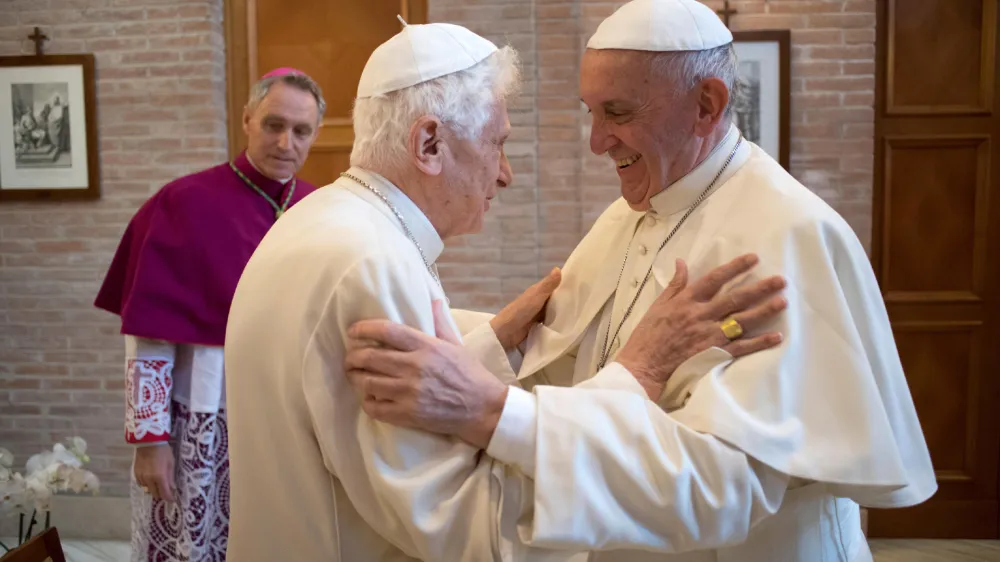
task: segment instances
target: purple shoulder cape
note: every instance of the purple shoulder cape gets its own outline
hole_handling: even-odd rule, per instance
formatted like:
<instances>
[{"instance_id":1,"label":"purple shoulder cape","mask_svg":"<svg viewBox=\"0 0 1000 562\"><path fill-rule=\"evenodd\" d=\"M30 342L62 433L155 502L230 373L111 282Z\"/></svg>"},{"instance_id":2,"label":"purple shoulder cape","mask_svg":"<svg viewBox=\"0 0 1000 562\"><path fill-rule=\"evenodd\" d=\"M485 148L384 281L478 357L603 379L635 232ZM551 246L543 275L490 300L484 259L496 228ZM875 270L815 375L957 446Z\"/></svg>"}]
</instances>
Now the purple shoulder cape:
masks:
<instances>
[{"instance_id":1,"label":"purple shoulder cape","mask_svg":"<svg viewBox=\"0 0 1000 562\"><path fill-rule=\"evenodd\" d=\"M181 343L222 346L231 302L239 279L250 257L275 220L274 209L262 196L243 182L227 163L170 182L146 202L137 212L128 225L95 301L95 306L121 316L123 334ZM238 169L280 205L291 182L284 185L262 175L249 162L244 151L234 162ZM296 186L289 208L317 188L296 177ZM261 298L275 298L279 295L262 295Z\"/></svg>"}]
</instances>

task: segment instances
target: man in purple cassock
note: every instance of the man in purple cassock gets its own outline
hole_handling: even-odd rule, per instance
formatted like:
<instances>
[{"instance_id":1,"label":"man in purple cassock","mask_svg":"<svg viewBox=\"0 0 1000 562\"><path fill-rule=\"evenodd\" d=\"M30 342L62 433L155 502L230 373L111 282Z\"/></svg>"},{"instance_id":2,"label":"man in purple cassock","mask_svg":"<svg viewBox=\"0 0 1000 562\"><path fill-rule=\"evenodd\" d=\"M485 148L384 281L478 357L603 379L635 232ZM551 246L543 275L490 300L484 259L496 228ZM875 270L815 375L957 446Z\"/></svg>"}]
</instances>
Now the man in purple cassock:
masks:
<instances>
[{"instance_id":1,"label":"man in purple cassock","mask_svg":"<svg viewBox=\"0 0 1000 562\"><path fill-rule=\"evenodd\" d=\"M282 67L265 75L253 88L242 119L248 147L234 160L172 181L149 199L129 222L94 305L120 316L126 343L126 394L125 441L135 447L131 492L133 561L213 561L225 559L229 521L229 472L224 380L223 345L231 300L244 267L264 235L284 211L316 189L297 176L316 137L325 108L321 90L313 80L298 70Z\"/></svg>"}]
</instances>

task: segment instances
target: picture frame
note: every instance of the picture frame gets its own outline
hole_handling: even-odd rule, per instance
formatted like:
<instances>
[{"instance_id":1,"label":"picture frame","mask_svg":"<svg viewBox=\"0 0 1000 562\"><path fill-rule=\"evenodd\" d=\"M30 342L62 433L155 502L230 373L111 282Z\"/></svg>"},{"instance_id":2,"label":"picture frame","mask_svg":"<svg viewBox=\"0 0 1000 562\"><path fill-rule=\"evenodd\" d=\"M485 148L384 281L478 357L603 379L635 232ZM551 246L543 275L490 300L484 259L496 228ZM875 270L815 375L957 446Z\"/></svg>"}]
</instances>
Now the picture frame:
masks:
<instances>
[{"instance_id":1,"label":"picture frame","mask_svg":"<svg viewBox=\"0 0 1000 562\"><path fill-rule=\"evenodd\" d=\"M788 170L790 157L790 86L791 82L790 53L791 34L789 30L733 31L735 47L739 64L737 96L735 103L734 120L746 138L759 146Z\"/></svg>"},{"instance_id":2,"label":"picture frame","mask_svg":"<svg viewBox=\"0 0 1000 562\"><path fill-rule=\"evenodd\" d=\"M0 202L34 200L95 199L100 197L95 80L95 59L93 54L0 56Z\"/></svg>"}]
</instances>

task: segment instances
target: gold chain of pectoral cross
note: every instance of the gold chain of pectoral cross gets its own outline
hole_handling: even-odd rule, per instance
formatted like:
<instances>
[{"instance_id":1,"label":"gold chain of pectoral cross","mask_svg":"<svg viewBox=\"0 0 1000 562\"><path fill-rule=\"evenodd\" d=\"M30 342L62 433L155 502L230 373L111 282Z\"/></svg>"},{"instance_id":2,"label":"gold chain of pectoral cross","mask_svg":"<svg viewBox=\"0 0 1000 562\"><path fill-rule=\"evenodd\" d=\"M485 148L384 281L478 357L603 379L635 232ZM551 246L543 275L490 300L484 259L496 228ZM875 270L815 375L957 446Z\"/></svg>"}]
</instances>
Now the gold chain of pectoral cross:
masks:
<instances>
[{"instance_id":1,"label":"gold chain of pectoral cross","mask_svg":"<svg viewBox=\"0 0 1000 562\"><path fill-rule=\"evenodd\" d=\"M229 162L230 167L242 180L246 185L254 190L266 200L272 207L275 211L275 219L280 218L287 209L296 187L296 180L293 176L289 189L283 202L280 206L265 192L237 168L233 162Z\"/></svg>"},{"instance_id":2,"label":"gold chain of pectoral cross","mask_svg":"<svg viewBox=\"0 0 1000 562\"><path fill-rule=\"evenodd\" d=\"M658 254L667 244L697 207L704 201L735 156L736 152L741 145L743 139L742 133L736 144L725 163L712 181L702 192L670 232L653 255L653 260L642 282L639 286L631 302L627 308L611 339L611 343L617 338L622 327L632 312L637 301L649 279ZM605 334L602 346L602 354L597 367L598 372L604 367L610 357L612 349L608 346L611 326L611 319L609 319L608 328ZM617 294L627 262L629 252L627 248L612 300L612 316L614 307L614 298Z\"/></svg>"}]
</instances>

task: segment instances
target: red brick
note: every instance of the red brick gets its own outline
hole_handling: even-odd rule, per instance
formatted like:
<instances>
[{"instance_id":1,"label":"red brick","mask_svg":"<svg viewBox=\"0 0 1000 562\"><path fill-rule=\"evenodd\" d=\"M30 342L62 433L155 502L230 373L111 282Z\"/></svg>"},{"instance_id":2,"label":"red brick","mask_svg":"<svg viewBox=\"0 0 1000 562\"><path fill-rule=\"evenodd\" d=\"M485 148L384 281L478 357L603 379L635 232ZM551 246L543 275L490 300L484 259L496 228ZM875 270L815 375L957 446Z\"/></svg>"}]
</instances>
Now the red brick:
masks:
<instances>
[{"instance_id":1,"label":"red brick","mask_svg":"<svg viewBox=\"0 0 1000 562\"><path fill-rule=\"evenodd\" d=\"M738 15L732 21L734 30L747 30L770 29L776 28L785 29L804 27L807 20L805 15L784 14L780 15L766 14L758 14Z\"/></svg>"},{"instance_id":2,"label":"red brick","mask_svg":"<svg viewBox=\"0 0 1000 562\"><path fill-rule=\"evenodd\" d=\"M134 64L143 65L151 63L159 63L176 62L181 59L180 53L172 51L138 51L140 52L123 53L120 60L121 64Z\"/></svg>"},{"instance_id":3,"label":"red brick","mask_svg":"<svg viewBox=\"0 0 1000 562\"><path fill-rule=\"evenodd\" d=\"M100 36L87 39L86 44L88 49L94 51L118 51L144 49L148 46L148 41L146 37L111 37ZM118 33L122 33L119 28ZM101 75L103 78L103 71Z\"/></svg>"},{"instance_id":4,"label":"red brick","mask_svg":"<svg viewBox=\"0 0 1000 562\"><path fill-rule=\"evenodd\" d=\"M845 0L843 11L846 13L855 13L870 14L874 13L876 5L876 0Z\"/></svg>"},{"instance_id":5,"label":"red brick","mask_svg":"<svg viewBox=\"0 0 1000 562\"><path fill-rule=\"evenodd\" d=\"M840 12L843 3L842 0L791 0L781 1L775 0L767 3L767 10L771 13L775 14L786 13L823 13Z\"/></svg>"},{"instance_id":6,"label":"red brick","mask_svg":"<svg viewBox=\"0 0 1000 562\"><path fill-rule=\"evenodd\" d=\"M845 107L858 107L856 106L870 107L874 106L875 96L873 91L864 92L848 93L843 95L842 105Z\"/></svg>"},{"instance_id":7,"label":"red brick","mask_svg":"<svg viewBox=\"0 0 1000 562\"><path fill-rule=\"evenodd\" d=\"M865 29L848 29L843 31L844 38L844 42L848 44L865 43L874 44L876 39L876 33L874 28L867 28Z\"/></svg>"},{"instance_id":8,"label":"red brick","mask_svg":"<svg viewBox=\"0 0 1000 562\"><path fill-rule=\"evenodd\" d=\"M874 59L870 61L847 61L843 62L843 75L867 75L874 76L875 70L875 64Z\"/></svg>"},{"instance_id":9,"label":"red brick","mask_svg":"<svg viewBox=\"0 0 1000 562\"><path fill-rule=\"evenodd\" d=\"M91 379L64 379L54 379L45 381L44 387L48 389L65 390L93 390L102 388L102 381Z\"/></svg>"},{"instance_id":10,"label":"red brick","mask_svg":"<svg viewBox=\"0 0 1000 562\"><path fill-rule=\"evenodd\" d=\"M546 19L567 19L572 17L573 13L573 6L570 4L563 4L561 5L539 5L536 9L536 16L539 20Z\"/></svg>"},{"instance_id":11,"label":"red brick","mask_svg":"<svg viewBox=\"0 0 1000 562\"><path fill-rule=\"evenodd\" d=\"M797 78L816 77L827 77L841 74L841 70L844 63L837 61L799 61L791 63L791 75Z\"/></svg>"},{"instance_id":12,"label":"red brick","mask_svg":"<svg viewBox=\"0 0 1000 562\"><path fill-rule=\"evenodd\" d=\"M82 241L76 240L65 240L67 241L47 242L38 242L36 245L37 251L43 253L66 253L79 252L86 249L85 245Z\"/></svg>"},{"instance_id":13,"label":"red brick","mask_svg":"<svg viewBox=\"0 0 1000 562\"><path fill-rule=\"evenodd\" d=\"M196 4L194 5L182 5L165 7L147 8L146 13L149 20L167 19L206 19L210 17L211 13L208 5L204 4Z\"/></svg>"},{"instance_id":14,"label":"red brick","mask_svg":"<svg viewBox=\"0 0 1000 562\"><path fill-rule=\"evenodd\" d=\"M35 378L9 378L5 377L0 379L0 389L10 390L21 389L40 389L41 381Z\"/></svg>"},{"instance_id":15,"label":"red brick","mask_svg":"<svg viewBox=\"0 0 1000 562\"><path fill-rule=\"evenodd\" d=\"M22 11L19 15L19 23L23 26L50 26L58 24L76 23L83 20L83 13L79 10L68 10L53 9L41 11Z\"/></svg>"},{"instance_id":16,"label":"red brick","mask_svg":"<svg viewBox=\"0 0 1000 562\"><path fill-rule=\"evenodd\" d=\"M579 40L575 35L546 35L537 37L537 48L539 51L552 50L567 50L576 48Z\"/></svg>"},{"instance_id":17,"label":"red brick","mask_svg":"<svg viewBox=\"0 0 1000 562\"><path fill-rule=\"evenodd\" d=\"M118 24L115 29L116 36L144 36L146 37L158 35L176 33L181 31L179 24L175 21L158 21L154 22L131 22Z\"/></svg>"},{"instance_id":18,"label":"red brick","mask_svg":"<svg viewBox=\"0 0 1000 562\"><path fill-rule=\"evenodd\" d=\"M826 28L844 29L851 28L874 28L876 21L874 10L869 13L859 14L848 13L842 14L817 14L808 16L808 26L815 29Z\"/></svg>"},{"instance_id":19,"label":"red brick","mask_svg":"<svg viewBox=\"0 0 1000 562\"><path fill-rule=\"evenodd\" d=\"M844 32L840 30L830 29L795 29L792 33L792 41L797 45L813 45L820 44L824 45L839 44L844 42Z\"/></svg>"},{"instance_id":20,"label":"red brick","mask_svg":"<svg viewBox=\"0 0 1000 562\"><path fill-rule=\"evenodd\" d=\"M805 90L809 92L850 92L873 91L875 86L874 78L863 77L843 76L838 77L826 78L810 78L805 80Z\"/></svg>"},{"instance_id":21,"label":"red brick","mask_svg":"<svg viewBox=\"0 0 1000 562\"><path fill-rule=\"evenodd\" d=\"M874 45L870 44L866 45L860 45L828 46L813 46L808 49L809 58L816 60L860 60L865 61L874 59Z\"/></svg>"}]
</instances>

